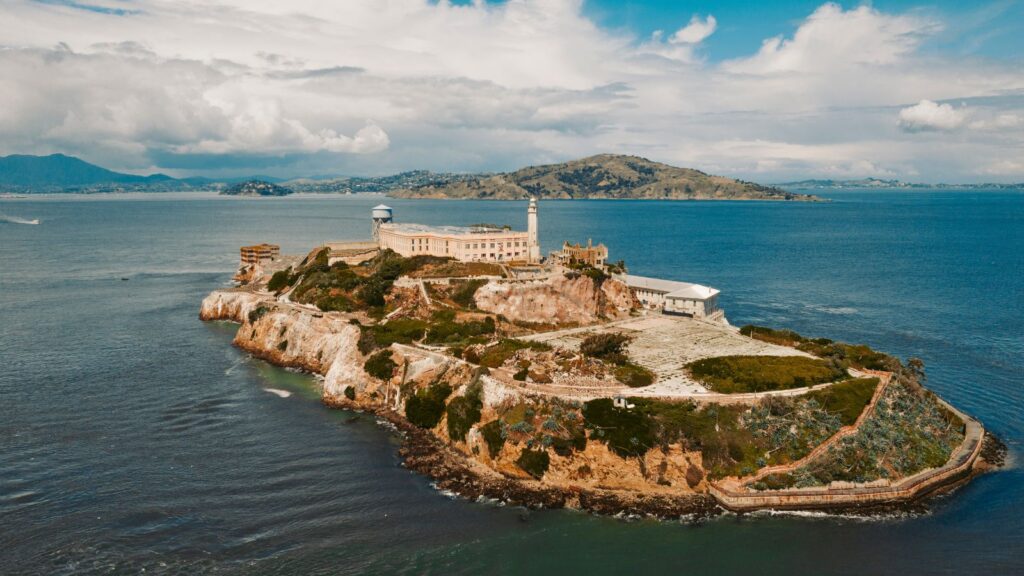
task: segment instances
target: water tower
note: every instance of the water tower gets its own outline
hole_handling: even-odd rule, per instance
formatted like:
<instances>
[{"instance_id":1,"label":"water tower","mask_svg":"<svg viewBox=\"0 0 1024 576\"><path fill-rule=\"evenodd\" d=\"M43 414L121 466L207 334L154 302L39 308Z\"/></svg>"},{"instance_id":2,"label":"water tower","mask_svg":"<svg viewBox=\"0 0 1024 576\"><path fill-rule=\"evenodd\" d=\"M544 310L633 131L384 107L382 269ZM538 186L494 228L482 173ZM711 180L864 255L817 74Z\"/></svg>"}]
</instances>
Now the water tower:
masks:
<instances>
[{"instance_id":1,"label":"water tower","mask_svg":"<svg viewBox=\"0 0 1024 576\"><path fill-rule=\"evenodd\" d=\"M372 238L375 242L379 242L380 238L380 226L385 223L391 223L393 220L393 213L392 208L382 204L380 204L372 209Z\"/></svg>"}]
</instances>

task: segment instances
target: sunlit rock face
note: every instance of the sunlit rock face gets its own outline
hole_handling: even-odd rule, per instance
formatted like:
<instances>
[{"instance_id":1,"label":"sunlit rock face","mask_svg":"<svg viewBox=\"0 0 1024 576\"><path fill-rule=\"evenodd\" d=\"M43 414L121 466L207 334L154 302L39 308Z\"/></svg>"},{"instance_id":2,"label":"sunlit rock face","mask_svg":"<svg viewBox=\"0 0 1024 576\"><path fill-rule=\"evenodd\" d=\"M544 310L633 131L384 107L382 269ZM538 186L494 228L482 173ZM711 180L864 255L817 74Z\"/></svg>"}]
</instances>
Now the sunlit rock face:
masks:
<instances>
[{"instance_id":1,"label":"sunlit rock face","mask_svg":"<svg viewBox=\"0 0 1024 576\"><path fill-rule=\"evenodd\" d=\"M544 280L524 283L490 283L480 288L475 295L476 304L479 309L501 315L513 321L540 323L575 323L588 324L603 319L617 319L627 317L634 306L633 296L626 285L610 278L599 284L587 276L557 275Z\"/></svg>"}]
</instances>

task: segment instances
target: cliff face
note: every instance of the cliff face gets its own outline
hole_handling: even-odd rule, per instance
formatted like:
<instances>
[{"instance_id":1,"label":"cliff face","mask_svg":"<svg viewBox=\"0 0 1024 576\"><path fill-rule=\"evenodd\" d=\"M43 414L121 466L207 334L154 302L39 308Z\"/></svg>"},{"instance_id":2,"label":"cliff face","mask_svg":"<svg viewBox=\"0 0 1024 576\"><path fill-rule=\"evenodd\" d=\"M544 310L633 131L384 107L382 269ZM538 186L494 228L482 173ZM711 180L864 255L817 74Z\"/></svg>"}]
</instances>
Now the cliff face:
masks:
<instances>
[{"instance_id":1,"label":"cliff face","mask_svg":"<svg viewBox=\"0 0 1024 576\"><path fill-rule=\"evenodd\" d=\"M476 306L481 310L502 315L511 320L538 323L570 323L590 324L603 318L618 319L627 317L634 306L634 299L627 286L620 281L612 279L606 280L598 287L595 281L585 276L569 277L560 275L541 281L522 283L490 283L480 288L475 295Z\"/></svg>"}]
</instances>

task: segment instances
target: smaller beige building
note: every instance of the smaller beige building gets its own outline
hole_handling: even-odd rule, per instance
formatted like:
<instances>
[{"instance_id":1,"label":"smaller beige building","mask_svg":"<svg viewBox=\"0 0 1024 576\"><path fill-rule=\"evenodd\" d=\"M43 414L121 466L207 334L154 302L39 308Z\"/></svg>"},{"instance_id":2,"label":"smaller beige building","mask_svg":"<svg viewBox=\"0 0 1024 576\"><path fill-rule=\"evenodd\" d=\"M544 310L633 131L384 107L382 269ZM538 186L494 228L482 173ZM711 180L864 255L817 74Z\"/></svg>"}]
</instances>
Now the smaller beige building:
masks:
<instances>
[{"instance_id":1,"label":"smaller beige building","mask_svg":"<svg viewBox=\"0 0 1024 576\"><path fill-rule=\"evenodd\" d=\"M588 239L586 246L577 243L572 245L567 241L564 242L561 251L551 253L552 259L559 264L566 266L574 264L585 264L590 266L599 268L605 266L608 256L608 250L606 246L600 243L596 245L593 244L592 239Z\"/></svg>"},{"instance_id":2,"label":"smaller beige building","mask_svg":"<svg viewBox=\"0 0 1024 576\"><path fill-rule=\"evenodd\" d=\"M717 301L720 291L714 288L697 284L633 275L624 274L614 276L627 285L642 305L649 309L658 310L668 314L675 314L716 321L724 321L724 313L718 308Z\"/></svg>"},{"instance_id":3,"label":"smaller beige building","mask_svg":"<svg viewBox=\"0 0 1024 576\"><path fill-rule=\"evenodd\" d=\"M264 261L272 260L280 256L280 249L279 245L263 243L255 245L240 247L240 258L242 266L258 264Z\"/></svg>"}]
</instances>

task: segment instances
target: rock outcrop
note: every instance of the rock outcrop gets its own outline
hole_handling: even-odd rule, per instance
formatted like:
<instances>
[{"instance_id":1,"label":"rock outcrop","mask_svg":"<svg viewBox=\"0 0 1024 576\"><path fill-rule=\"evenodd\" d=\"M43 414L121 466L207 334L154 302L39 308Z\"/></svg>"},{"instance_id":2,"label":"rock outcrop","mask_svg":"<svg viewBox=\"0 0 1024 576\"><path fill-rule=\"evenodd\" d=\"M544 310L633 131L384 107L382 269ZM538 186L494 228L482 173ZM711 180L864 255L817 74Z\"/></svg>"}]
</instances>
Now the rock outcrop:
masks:
<instances>
[{"instance_id":1,"label":"rock outcrop","mask_svg":"<svg viewBox=\"0 0 1024 576\"><path fill-rule=\"evenodd\" d=\"M610 279L598 282L584 275L558 275L546 279L529 282L489 283L478 290L475 295L476 306L481 310L501 315L513 321L556 324L567 323L590 324L602 319L625 319L635 307L633 297L628 287L618 280Z\"/></svg>"}]
</instances>

